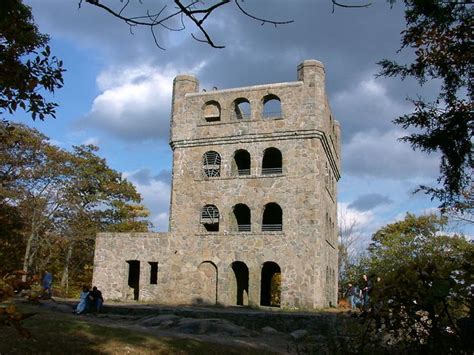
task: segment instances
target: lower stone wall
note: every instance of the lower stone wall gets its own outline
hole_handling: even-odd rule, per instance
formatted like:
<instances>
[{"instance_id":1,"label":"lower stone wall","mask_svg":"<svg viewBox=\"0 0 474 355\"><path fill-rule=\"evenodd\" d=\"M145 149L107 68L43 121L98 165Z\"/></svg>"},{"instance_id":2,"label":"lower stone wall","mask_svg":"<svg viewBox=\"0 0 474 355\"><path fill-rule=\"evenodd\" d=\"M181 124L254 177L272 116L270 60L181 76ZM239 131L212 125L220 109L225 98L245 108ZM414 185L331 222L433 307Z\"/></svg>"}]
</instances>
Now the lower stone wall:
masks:
<instances>
[{"instance_id":1,"label":"lower stone wall","mask_svg":"<svg viewBox=\"0 0 474 355\"><path fill-rule=\"evenodd\" d=\"M152 301L164 304L211 304L260 306L262 279L268 278L279 267L281 274L281 308L316 308L325 307L329 304L321 277L324 273L325 260L318 260L316 249L321 247L314 237L310 238L281 233L267 233L259 235L242 233L230 234L218 239L212 234L179 236L168 233L102 233L97 235L95 254L93 284L101 289L106 299ZM152 276L153 267L151 263L157 263L157 274ZM262 274L262 267L269 271Z\"/></svg>"}]
</instances>

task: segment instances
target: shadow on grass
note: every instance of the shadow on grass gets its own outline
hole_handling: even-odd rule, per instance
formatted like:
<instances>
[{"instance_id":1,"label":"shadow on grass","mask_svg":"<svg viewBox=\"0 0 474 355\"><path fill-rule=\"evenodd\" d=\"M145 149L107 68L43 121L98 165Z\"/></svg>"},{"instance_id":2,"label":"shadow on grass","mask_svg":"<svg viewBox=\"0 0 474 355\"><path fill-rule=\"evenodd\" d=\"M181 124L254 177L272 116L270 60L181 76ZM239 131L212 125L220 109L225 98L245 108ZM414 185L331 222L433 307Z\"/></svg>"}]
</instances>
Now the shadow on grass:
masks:
<instances>
[{"instance_id":1,"label":"shadow on grass","mask_svg":"<svg viewBox=\"0 0 474 355\"><path fill-rule=\"evenodd\" d=\"M99 354L220 354L260 354L265 353L258 349L253 349L249 347L237 347L205 342L193 339L185 339L155 336L151 334L135 330L127 329L123 323L119 326L112 324L106 326L89 323L87 317L78 316L41 310L37 315L23 322L23 326L31 332L32 337L28 338L21 337L16 330L10 327L0 327L0 354L72 354L76 353Z\"/></svg>"}]
</instances>

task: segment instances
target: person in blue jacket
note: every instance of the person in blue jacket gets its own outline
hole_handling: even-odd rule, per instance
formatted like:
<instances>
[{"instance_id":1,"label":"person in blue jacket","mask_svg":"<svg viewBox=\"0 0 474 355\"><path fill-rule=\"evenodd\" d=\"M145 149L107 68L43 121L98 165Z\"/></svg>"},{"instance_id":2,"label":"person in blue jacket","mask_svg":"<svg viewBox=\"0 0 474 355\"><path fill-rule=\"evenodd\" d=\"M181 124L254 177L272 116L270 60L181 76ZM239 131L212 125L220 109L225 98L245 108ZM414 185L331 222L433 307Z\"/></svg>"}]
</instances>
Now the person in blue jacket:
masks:
<instances>
[{"instance_id":1,"label":"person in blue jacket","mask_svg":"<svg viewBox=\"0 0 474 355\"><path fill-rule=\"evenodd\" d=\"M44 274L42 281L42 284L43 292L48 295L49 298L53 297L52 296L52 286L53 278L52 274L48 271L45 271Z\"/></svg>"}]
</instances>

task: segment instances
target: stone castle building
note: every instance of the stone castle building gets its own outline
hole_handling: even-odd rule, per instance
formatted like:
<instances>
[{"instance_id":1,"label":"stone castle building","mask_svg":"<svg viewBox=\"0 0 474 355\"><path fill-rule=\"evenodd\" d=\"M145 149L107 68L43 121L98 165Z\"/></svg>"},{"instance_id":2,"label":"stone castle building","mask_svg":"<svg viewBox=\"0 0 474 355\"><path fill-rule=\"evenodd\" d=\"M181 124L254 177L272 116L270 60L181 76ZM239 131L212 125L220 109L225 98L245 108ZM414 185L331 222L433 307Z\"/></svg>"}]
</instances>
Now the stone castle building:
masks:
<instances>
[{"instance_id":1,"label":"stone castle building","mask_svg":"<svg viewBox=\"0 0 474 355\"><path fill-rule=\"evenodd\" d=\"M172 184L169 233L102 233L97 236L95 254L93 284L98 286L108 299L134 299L169 304L185 304L198 303L232 305L277 306L288 308L317 308L337 304L337 276L336 183L340 177L340 125L332 117L325 91L325 67L317 60L307 60L297 67L297 81L221 90L200 91L198 79L190 75L180 75L174 79L170 144L173 152Z\"/></svg>"}]
</instances>

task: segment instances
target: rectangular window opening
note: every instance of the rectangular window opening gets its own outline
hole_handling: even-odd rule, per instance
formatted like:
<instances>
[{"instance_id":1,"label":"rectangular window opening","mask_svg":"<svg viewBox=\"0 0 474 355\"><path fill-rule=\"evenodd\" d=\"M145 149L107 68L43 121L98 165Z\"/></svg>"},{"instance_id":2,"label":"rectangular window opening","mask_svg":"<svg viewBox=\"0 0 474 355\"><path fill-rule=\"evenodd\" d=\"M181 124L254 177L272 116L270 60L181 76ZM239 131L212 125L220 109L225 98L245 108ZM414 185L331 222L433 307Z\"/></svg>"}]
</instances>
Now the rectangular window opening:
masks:
<instances>
[{"instance_id":1,"label":"rectangular window opening","mask_svg":"<svg viewBox=\"0 0 474 355\"><path fill-rule=\"evenodd\" d=\"M149 262L150 268L150 284L155 285L157 284L158 276L158 262Z\"/></svg>"}]
</instances>

